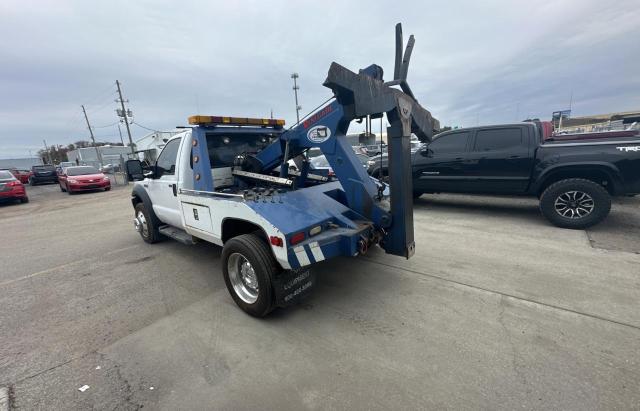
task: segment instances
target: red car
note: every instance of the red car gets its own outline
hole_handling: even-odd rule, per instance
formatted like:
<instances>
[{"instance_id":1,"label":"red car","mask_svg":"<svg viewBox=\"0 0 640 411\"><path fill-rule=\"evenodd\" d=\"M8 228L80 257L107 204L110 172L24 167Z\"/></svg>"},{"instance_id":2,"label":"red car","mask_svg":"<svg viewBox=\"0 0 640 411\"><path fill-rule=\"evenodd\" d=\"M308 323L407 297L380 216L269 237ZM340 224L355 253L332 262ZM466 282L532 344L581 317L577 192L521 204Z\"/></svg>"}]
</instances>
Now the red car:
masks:
<instances>
[{"instance_id":1,"label":"red car","mask_svg":"<svg viewBox=\"0 0 640 411\"><path fill-rule=\"evenodd\" d=\"M32 174L32 170L27 170L11 169L10 171L21 183L26 184L29 182L29 179Z\"/></svg>"},{"instance_id":2,"label":"red car","mask_svg":"<svg viewBox=\"0 0 640 411\"><path fill-rule=\"evenodd\" d=\"M29 202L24 185L10 172L6 170L0 170L0 201L7 201L18 200L23 203Z\"/></svg>"},{"instance_id":3,"label":"red car","mask_svg":"<svg viewBox=\"0 0 640 411\"><path fill-rule=\"evenodd\" d=\"M64 168L58 176L58 180L61 191L71 194L75 192L83 191L100 190L109 191L111 187L110 179L102 173L96 168L91 166L76 166Z\"/></svg>"}]
</instances>

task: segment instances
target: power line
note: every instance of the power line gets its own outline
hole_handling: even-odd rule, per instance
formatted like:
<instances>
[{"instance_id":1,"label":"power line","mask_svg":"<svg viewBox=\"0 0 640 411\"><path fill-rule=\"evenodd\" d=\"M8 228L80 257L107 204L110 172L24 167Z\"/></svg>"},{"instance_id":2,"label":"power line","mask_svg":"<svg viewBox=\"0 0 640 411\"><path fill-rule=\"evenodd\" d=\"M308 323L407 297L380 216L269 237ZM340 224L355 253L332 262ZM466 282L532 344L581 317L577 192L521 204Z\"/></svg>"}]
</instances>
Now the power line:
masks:
<instances>
[{"instance_id":1,"label":"power line","mask_svg":"<svg viewBox=\"0 0 640 411\"><path fill-rule=\"evenodd\" d=\"M114 126L118 124L120 122L118 121L116 122L111 124L100 126L93 126L91 127L95 129L98 128L105 128Z\"/></svg>"},{"instance_id":2,"label":"power line","mask_svg":"<svg viewBox=\"0 0 640 411\"><path fill-rule=\"evenodd\" d=\"M130 123L144 129L155 132L160 132L160 130L158 130L146 127L136 122L134 122Z\"/></svg>"},{"instance_id":3,"label":"power line","mask_svg":"<svg viewBox=\"0 0 640 411\"><path fill-rule=\"evenodd\" d=\"M84 100L86 101L85 105L93 104L94 103L99 100L103 100L103 98L107 95L106 91L111 91L108 95L110 96L115 94L115 90L113 88L113 84L110 84L109 86L101 91L92 98L88 99Z\"/></svg>"},{"instance_id":4,"label":"power line","mask_svg":"<svg viewBox=\"0 0 640 411\"><path fill-rule=\"evenodd\" d=\"M94 114L99 111L103 110L103 109L111 104L113 104L113 101L110 99L105 103L97 108L92 108L87 111L93 114Z\"/></svg>"}]
</instances>

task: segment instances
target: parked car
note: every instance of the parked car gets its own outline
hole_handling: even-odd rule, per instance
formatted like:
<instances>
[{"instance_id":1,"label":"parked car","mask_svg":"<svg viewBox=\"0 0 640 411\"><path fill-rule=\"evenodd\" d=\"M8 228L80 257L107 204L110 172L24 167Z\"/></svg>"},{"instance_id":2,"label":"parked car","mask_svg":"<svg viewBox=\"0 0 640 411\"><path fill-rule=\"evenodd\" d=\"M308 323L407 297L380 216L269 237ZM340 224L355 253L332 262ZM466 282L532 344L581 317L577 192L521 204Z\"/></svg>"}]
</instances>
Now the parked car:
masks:
<instances>
[{"instance_id":1,"label":"parked car","mask_svg":"<svg viewBox=\"0 0 640 411\"><path fill-rule=\"evenodd\" d=\"M542 127L536 122L458 129L439 134L431 142L412 155L413 188L415 198L424 193L450 192L467 193L534 196L539 198L542 214L552 223L560 227L580 229L597 224L607 216L610 210L612 196L640 194L640 137L628 137L582 140L544 141ZM377 176L380 171L387 175L388 163L372 157L368 170L371 175Z\"/></svg>"},{"instance_id":2,"label":"parked car","mask_svg":"<svg viewBox=\"0 0 640 411\"><path fill-rule=\"evenodd\" d=\"M100 190L109 191L111 187L110 179L96 168L91 166L75 166L65 168L59 176L59 184L61 191L71 194L77 192L83 191Z\"/></svg>"},{"instance_id":3,"label":"parked car","mask_svg":"<svg viewBox=\"0 0 640 411\"><path fill-rule=\"evenodd\" d=\"M383 143L381 144L366 145L365 147L369 156L379 155L382 153L386 153L387 151L387 145Z\"/></svg>"},{"instance_id":4,"label":"parked car","mask_svg":"<svg viewBox=\"0 0 640 411\"><path fill-rule=\"evenodd\" d=\"M56 172L59 174L63 172L61 171L65 168L75 166L77 165L73 162L68 162L68 161L66 162L61 162L57 165L56 166Z\"/></svg>"},{"instance_id":5,"label":"parked car","mask_svg":"<svg viewBox=\"0 0 640 411\"><path fill-rule=\"evenodd\" d=\"M22 170L14 168L10 168L12 169L2 169L2 171L8 171L16 177L20 182L24 184L28 183L30 175L31 175L31 171L27 170Z\"/></svg>"},{"instance_id":6,"label":"parked car","mask_svg":"<svg viewBox=\"0 0 640 411\"><path fill-rule=\"evenodd\" d=\"M29 200L24 186L10 171L6 170L0 170L0 201L13 201L17 200L23 203L27 203Z\"/></svg>"},{"instance_id":7,"label":"parked car","mask_svg":"<svg viewBox=\"0 0 640 411\"><path fill-rule=\"evenodd\" d=\"M101 167L100 168L100 172L105 173L109 173L109 174L120 171L120 166L116 164L107 164Z\"/></svg>"},{"instance_id":8,"label":"parked car","mask_svg":"<svg viewBox=\"0 0 640 411\"><path fill-rule=\"evenodd\" d=\"M321 155L310 159L310 172L320 175L325 176L333 176L334 172L325 156L326 155ZM356 155L362 164L366 169L367 163L370 157L364 154L356 153Z\"/></svg>"},{"instance_id":9,"label":"parked car","mask_svg":"<svg viewBox=\"0 0 640 411\"><path fill-rule=\"evenodd\" d=\"M37 165L32 167L32 173L29 179L29 184L32 186L42 183L54 183L58 182L58 175L56 169L53 165Z\"/></svg>"}]
</instances>

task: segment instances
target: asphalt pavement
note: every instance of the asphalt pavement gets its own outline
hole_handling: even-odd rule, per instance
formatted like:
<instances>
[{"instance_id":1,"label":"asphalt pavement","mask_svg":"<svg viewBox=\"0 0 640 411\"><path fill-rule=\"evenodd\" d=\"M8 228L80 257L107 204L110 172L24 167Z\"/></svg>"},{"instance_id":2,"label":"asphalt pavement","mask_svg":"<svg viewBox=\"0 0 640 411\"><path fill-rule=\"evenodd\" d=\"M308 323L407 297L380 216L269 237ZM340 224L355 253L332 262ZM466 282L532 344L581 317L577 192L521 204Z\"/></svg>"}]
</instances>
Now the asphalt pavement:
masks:
<instances>
[{"instance_id":1,"label":"asphalt pavement","mask_svg":"<svg viewBox=\"0 0 640 411\"><path fill-rule=\"evenodd\" d=\"M113 191L67 195L54 185L29 187L30 204L0 205L0 355L0 387L6 387L14 409L233 409L507 409L640 409L640 198L617 199L606 222L588 231L559 229L548 224L539 213L535 199L424 194L415 204L416 255L409 260L388 256L375 248L362 258L330 260L315 268L319 282L311 297L299 306L277 311L262 321L249 317L235 306L225 287L220 268L220 248L206 243L189 246L170 241L148 246L133 229L128 187L114 187Z\"/></svg>"}]
</instances>

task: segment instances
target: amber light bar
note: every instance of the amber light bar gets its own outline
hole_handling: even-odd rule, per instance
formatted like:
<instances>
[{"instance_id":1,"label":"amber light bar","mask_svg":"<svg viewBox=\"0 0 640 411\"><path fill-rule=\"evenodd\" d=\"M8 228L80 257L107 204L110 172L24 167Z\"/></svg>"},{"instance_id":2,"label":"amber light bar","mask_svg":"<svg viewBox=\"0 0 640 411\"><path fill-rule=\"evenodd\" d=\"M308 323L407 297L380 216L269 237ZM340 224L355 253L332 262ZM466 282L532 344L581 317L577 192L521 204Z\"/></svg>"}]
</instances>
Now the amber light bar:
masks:
<instances>
[{"instance_id":1,"label":"amber light bar","mask_svg":"<svg viewBox=\"0 0 640 411\"><path fill-rule=\"evenodd\" d=\"M230 117L218 116L213 116L193 115L195 116L190 116L188 120L190 125L211 125L215 124L228 125L241 125L264 126L281 127L285 125L285 121L281 119L251 118Z\"/></svg>"}]
</instances>

